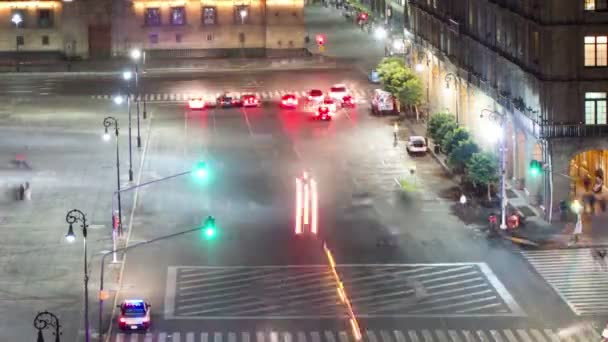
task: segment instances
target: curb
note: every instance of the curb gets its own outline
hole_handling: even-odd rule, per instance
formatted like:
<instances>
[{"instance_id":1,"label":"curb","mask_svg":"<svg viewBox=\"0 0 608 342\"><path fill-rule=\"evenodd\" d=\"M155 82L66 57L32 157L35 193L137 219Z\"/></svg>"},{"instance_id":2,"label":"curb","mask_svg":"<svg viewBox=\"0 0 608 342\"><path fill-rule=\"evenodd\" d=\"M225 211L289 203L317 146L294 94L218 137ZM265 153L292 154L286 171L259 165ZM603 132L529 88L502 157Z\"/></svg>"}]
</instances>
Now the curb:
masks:
<instances>
[{"instance_id":1,"label":"curb","mask_svg":"<svg viewBox=\"0 0 608 342\"><path fill-rule=\"evenodd\" d=\"M203 67L175 68L154 68L145 70L145 75L155 75L174 74L187 73L206 74L229 73L252 71L283 71L306 70L312 70L316 69L321 70L339 68L338 63L334 62L329 63L308 65L292 66L287 65L275 66L267 66L250 69L246 67L224 68ZM60 76L71 76L75 77L82 76L119 76L123 72L111 71L76 71L72 72L58 71L56 72L51 71L47 72L8 72L0 73L0 77L37 77Z\"/></svg>"}]
</instances>

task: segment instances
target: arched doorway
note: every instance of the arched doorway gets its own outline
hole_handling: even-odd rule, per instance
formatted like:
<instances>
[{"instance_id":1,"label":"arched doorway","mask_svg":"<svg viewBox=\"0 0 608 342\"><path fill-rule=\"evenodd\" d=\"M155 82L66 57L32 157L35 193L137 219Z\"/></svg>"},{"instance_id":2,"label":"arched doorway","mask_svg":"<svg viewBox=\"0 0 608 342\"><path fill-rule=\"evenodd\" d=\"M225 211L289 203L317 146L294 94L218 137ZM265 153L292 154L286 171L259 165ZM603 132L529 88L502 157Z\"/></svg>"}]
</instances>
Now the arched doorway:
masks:
<instances>
[{"instance_id":1,"label":"arched doorway","mask_svg":"<svg viewBox=\"0 0 608 342\"><path fill-rule=\"evenodd\" d=\"M571 199L580 198L584 193L593 192L597 194L604 194L607 189L604 183L604 175L605 171L608 166L608 150L589 150L577 154L570 160L569 175L571 178Z\"/></svg>"}]
</instances>

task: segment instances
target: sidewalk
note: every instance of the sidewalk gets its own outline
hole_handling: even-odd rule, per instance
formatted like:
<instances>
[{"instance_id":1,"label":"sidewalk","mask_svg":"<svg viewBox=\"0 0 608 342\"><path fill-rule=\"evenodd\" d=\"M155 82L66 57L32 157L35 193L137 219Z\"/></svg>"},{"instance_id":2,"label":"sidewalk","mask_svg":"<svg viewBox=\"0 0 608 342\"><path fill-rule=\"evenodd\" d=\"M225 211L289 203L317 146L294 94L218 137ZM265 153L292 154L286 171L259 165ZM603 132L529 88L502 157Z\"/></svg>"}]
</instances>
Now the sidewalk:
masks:
<instances>
[{"instance_id":1,"label":"sidewalk","mask_svg":"<svg viewBox=\"0 0 608 342\"><path fill-rule=\"evenodd\" d=\"M565 222L559 222L559 216L553 220L558 221L551 224L544 220L542 214L537 209L525 204L524 194L507 183L507 194L510 210L516 209L526 216L525 225L513 232L500 231L500 236L522 246L546 249L595 247L600 246L608 246L608 220L608 215L592 216L583 216L584 227L582 235L577 243L573 243L572 239L574 226L574 215L570 215ZM488 226L488 218L491 213L496 214L500 223L500 207L487 208L480 205L475 199L469 198L469 204L462 209L454 211L465 224L475 226L485 230ZM445 160L445 155L434 153L434 144L429 140L429 151L434 159L438 162L455 183L459 184L459 176L453 175ZM414 119L408 118L403 118L404 125L417 135L426 136L426 123L416 123ZM456 210L459 205L454 198Z\"/></svg>"},{"instance_id":2,"label":"sidewalk","mask_svg":"<svg viewBox=\"0 0 608 342\"><path fill-rule=\"evenodd\" d=\"M336 68L342 63L334 58L316 56L308 57L277 58L219 59L185 58L150 60L146 61L144 69L147 75L174 73L220 73L249 71L315 69L327 69ZM92 60L71 62L61 61L50 63L20 65L20 72L16 72L14 66L8 65L0 65L0 76L40 76L57 75L66 76L70 75L77 76L106 76L119 75L126 69L133 68L133 62L123 59L111 59L109 60Z\"/></svg>"}]
</instances>

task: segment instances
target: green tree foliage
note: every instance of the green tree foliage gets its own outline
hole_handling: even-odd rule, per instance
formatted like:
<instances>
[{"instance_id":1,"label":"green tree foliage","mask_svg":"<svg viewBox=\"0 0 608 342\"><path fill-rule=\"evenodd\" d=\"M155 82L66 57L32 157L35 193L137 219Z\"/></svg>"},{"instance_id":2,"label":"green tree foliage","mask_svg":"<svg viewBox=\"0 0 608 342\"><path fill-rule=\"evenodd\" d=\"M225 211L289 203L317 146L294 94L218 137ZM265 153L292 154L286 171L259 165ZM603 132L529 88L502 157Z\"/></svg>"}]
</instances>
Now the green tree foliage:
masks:
<instances>
[{"instance_id":1,"label":"green tree foliage","mask_svg":"<svg viewBox=\"0 0 608 342\"><path fill-rule=\"evenodd\" d=\"M488 201L491 201L491 186L498 178L498 163L494 155L487 152L481 152L477 153L474 153L466 163L467 177L475 186L487 186L487 191Z\"/></svg>"},{"instance_id":2,"label":"green tree foliage","mask_svg":"<svg viewBox=\"0 0 608 342\"><path fill-rule=\"evenodd\" d=\"M443 136L439 133L443 131L443 127L447 124L453 122L455 125L455 120L452 114L443 112L439 112L432 115L428 123L427 135L431 137L435 143L441 143Z\"/></svg>"},{"instance_id":3,"label":"green tree foliage","mask_svg":"<svg viewBox=\"0 0 608 342\"><path fill-rule=\"evenodd\" d=\"M462 172L467 163L473 154L479 152L479 148L477 144L470 139L459 142L457 146L453 148L451 152L448 156L448 164L457 172Z\"/></svg>"},{"instance_id":4,"label":"green tree foliage","mask_svg":"<svg viewBox=\"0 0 608 342\"><path fill-rule=\"evenodd\" d=\"M457 128L447 133L444 137L441 144L443 151L448 155L460 142L465 140L470 139L470 135L467 129L463 127L457 127Z\"/></svg>"},{"instance_id":5,"label":"green tree foliage","mask_svg":"<svg viewBox=\"0 0 608 342\"><path fill-rule=\"evenodd\" d=\"M423 86L421 81L417 76L411 78L404 83L403 89L399 92L398 97L401 103L412 106L417 106L422 103L423 95Z\"/></svg>"},{"instance_id":6,"label":"green tree foliage","mask_svg":"<svg viewBox=\"0 0 608 342\"><path fill-rule=\"evenodd\" d=\"M417 106L422 102L423 96L423 88L422 83L416 74L412 70L405 66L404 59L397 57L387 57L380 62L377 68L378 73L384 87L384 89L392 94L398 99L401 104L408 106Z\"/></svg>"}]
</instances>

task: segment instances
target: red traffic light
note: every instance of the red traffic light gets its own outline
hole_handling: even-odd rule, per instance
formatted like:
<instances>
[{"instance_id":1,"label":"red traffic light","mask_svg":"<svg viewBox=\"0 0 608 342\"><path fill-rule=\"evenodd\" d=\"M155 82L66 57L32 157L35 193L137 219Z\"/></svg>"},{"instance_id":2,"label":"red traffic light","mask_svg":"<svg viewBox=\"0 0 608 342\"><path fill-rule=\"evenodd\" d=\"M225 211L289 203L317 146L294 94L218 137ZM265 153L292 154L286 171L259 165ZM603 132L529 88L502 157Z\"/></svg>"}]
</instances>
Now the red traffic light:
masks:
<instances>
[{"instance_id":1,"label":"red traffic light","mask_svg":"<svg viewBox=\"0 0 608 342\"><path fill-rule=\"evenodd\" d=\"M317 44L322 45L325 43L325 38L324 36L319 34L319 35L316 36L316 40Z\"/></svg>"}]
</instances>

